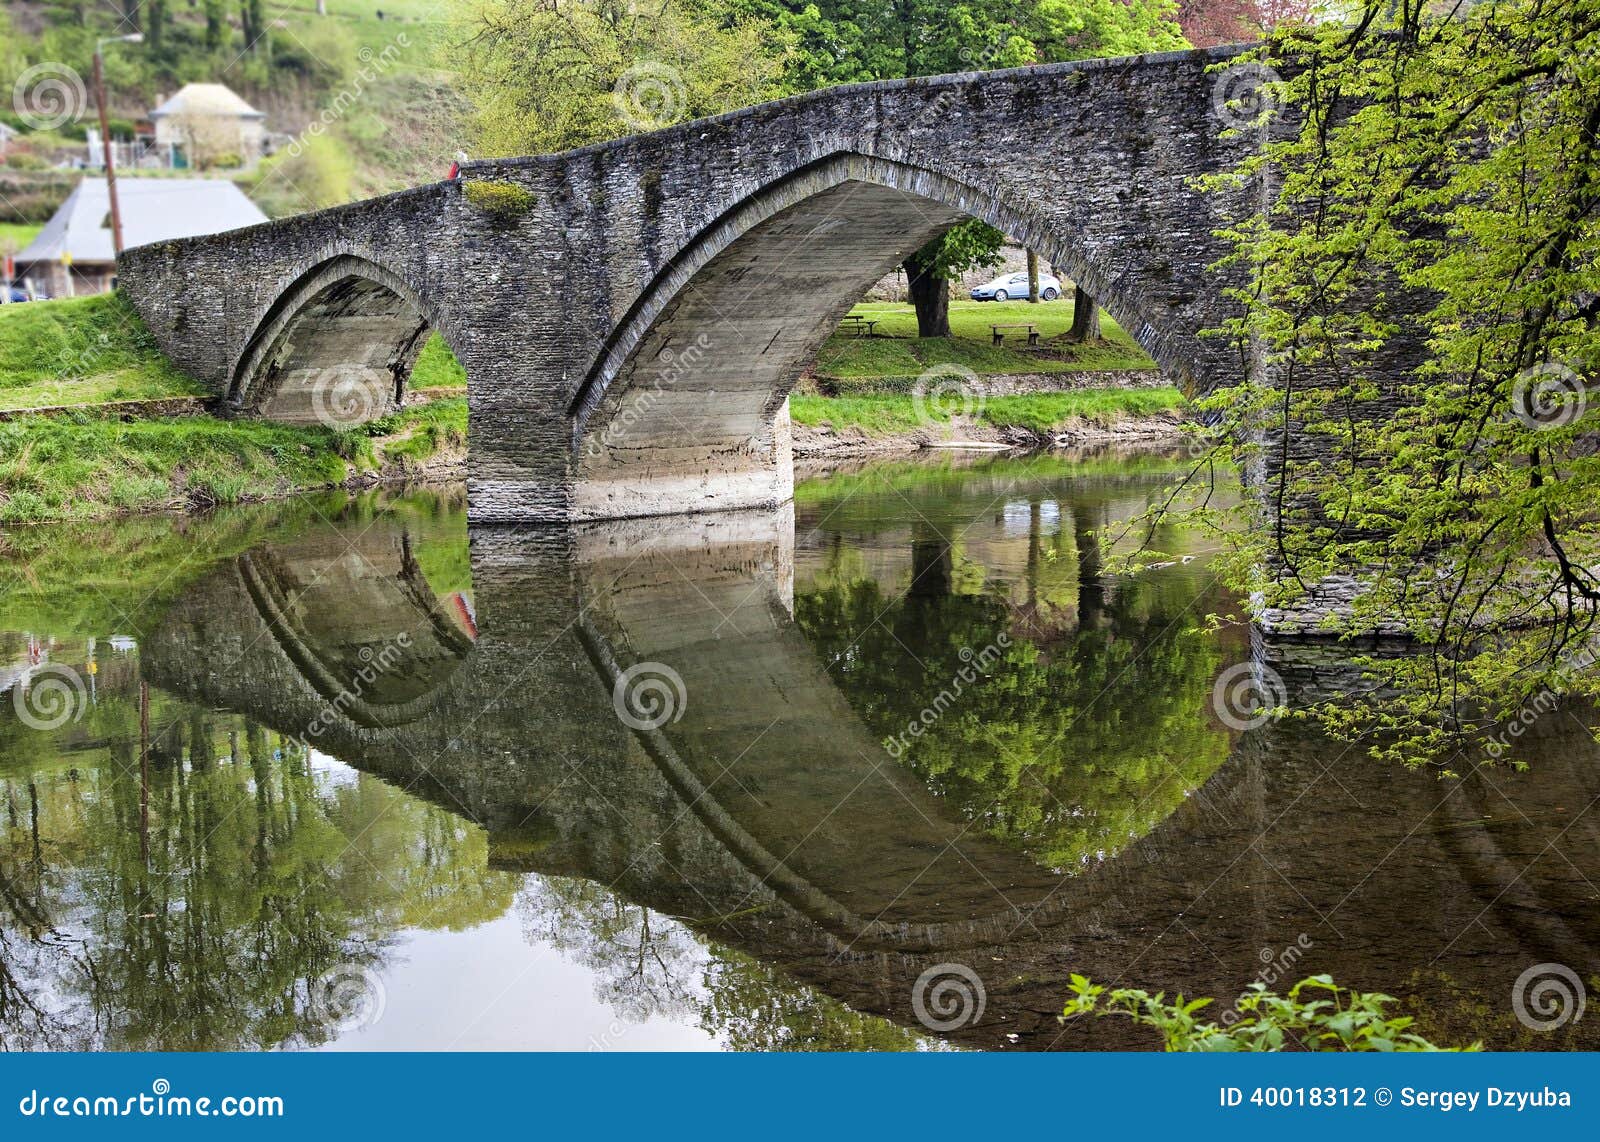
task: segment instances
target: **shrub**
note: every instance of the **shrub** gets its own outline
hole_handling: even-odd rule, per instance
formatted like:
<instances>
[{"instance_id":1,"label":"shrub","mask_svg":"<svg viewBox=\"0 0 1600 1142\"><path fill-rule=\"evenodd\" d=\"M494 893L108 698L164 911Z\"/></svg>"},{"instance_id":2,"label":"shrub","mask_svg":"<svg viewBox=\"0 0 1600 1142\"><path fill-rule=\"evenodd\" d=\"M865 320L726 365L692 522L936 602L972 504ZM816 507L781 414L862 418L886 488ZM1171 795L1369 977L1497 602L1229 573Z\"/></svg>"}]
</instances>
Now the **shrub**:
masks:
<instances>
[{"instance_id":1,"label":"shrub","mask_svg":"<svg viewBox=\"0 0 1600 1142\"><path fill-rule=\"evenodd\" d=\"M1237 1017L1217 1023L1199 1021L1195 1014L1214 1001L1208 998L1166 1003L1164 994L1126 988L1110 990L1079 975L1070 976L1071 995L1061 1021L1087 1014L1123 1016L1161 1032L1168 1052L1278 1051L1286 1048L1313 1051L1381 1051L1412 1052L1456 1050L1437 1046L1410 1031L1411 1017L1388 1017L1383 1009L1396 1001L1391 996L1339 988L1328 975L1311 976L1294 985L1286 996L1269 991L1263 982L1252 982L1231 1010ZM1481 1043L1474 1043L1463 1050L1481 1051Z\"/></svg>"},{"instance_id":2,"label":"shrub","mask_svg":"<svg viewBox=\"0 0 1600 1142\"><path fill-rule=\"evenodd\" d=\"M497 221L505 223L510 223L529 213L537 203L537 196L523 187L508 183L479 180L468 180L463 185L463 192L468 202Z\"/></svg>"}]
</instances>

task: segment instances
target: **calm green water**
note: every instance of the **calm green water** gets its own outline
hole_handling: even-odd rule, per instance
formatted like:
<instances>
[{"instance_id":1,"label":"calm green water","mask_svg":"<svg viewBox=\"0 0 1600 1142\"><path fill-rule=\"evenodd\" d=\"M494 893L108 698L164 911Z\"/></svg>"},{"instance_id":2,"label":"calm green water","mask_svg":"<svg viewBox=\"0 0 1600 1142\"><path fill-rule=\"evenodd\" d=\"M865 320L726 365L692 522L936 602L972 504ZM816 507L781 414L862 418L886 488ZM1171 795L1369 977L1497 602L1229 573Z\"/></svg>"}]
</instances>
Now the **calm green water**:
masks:
<instances>
[{"instance_id":1,"label":"calm green water","mask_svg":"<svg viewBox=\"0 0 1600 1142\"><path fill-rule=\"evenodd\" d=\"M1253 645L1248 632L1208 633L1203 619L1230 606L1194 535L1159 535L1168 563L1136 574L1107 574L1124 520L1160 491L1175 462L1158 454L1108 454L853 466L801 480L792 510L563 529L468 530L461 493L333 497L184 518L10 532L0 558L0 1045L36 1049L1050 1049L1153 1046L1115 1022L1057 1024L1067 974L1230 1000L1255 978L1330 972L1346 984L1393 993L1435 1038L1544 1050L1594 1045L1594 1019L1539 1033L1513 1017L1511 991L1526 968L1555 962L1591 977L1600 924L1597 752L1573 719L1544 716L1530 773L1480 772L1456 783L1383 769L1287 720L1254 725L1213 695L1242 671L1272 670L1292 702L1347 675L1335 652Z\"/></svg>"}]
</instances>

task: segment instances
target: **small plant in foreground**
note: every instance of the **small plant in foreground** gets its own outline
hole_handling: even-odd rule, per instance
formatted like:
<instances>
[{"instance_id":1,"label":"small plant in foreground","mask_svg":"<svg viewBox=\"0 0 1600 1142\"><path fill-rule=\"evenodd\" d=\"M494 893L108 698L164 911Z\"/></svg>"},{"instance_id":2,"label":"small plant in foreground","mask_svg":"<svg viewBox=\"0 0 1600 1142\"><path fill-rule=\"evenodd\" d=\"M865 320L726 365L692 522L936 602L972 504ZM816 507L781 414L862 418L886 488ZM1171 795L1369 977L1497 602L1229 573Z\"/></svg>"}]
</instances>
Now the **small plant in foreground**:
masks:
<instances>
[{"instance_id":1,"label":"small plant in foreground","mask_svg":"<svg viewBox=\"0 0 1600 1142\"><path fill-rule=\"evenodd\" d=\"M1220 1023L1201 1021L1196 1014L1214 1000L1207 998L1166 1002L1164 994L1126 988L1108 989L1074 973L1070 978L1070 997L1061 1017L1062 1021L1088 1014L1124 1016L1162 1033L1166 1051L1226 1052L1296 1050L1319 1051L1384 1051L1413 1052L1458 1050L1435 1045L1409 1030L1412 1018L1386 1015L1385 1007L1397 1001L1391 996L1341 988L1326 974L1302 979L1283 996L1268 990L1264 982L1252 981L1231 1010L1238 1018ZM1459 1050L1481 1051L1480 1042Z\"/></svg>"}]
</instances>

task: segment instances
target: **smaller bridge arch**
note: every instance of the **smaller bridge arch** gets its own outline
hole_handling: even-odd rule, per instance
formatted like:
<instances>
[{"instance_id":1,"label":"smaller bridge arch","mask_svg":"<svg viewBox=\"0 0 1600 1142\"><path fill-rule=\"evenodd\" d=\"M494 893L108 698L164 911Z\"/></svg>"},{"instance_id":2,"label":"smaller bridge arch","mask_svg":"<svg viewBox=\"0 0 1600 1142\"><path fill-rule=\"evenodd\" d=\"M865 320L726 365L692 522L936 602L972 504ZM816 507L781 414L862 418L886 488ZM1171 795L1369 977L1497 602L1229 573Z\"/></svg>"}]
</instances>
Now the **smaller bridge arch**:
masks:
<instances>
[{"instance_id":1,"label":"smaller bridge arch","mask_svg":"<svg viewBox=\"0 0 1600 1142\"><path fill-rule=\"evenodd\" d=\"M346 428L381 416L400 407L416 360L431 331L439 326L431 305L399 275L360 255L342 252L321 261L285 288L250 338L233 371L226 399L228 411L290 423Z\"/></svg>"}]
</instances>

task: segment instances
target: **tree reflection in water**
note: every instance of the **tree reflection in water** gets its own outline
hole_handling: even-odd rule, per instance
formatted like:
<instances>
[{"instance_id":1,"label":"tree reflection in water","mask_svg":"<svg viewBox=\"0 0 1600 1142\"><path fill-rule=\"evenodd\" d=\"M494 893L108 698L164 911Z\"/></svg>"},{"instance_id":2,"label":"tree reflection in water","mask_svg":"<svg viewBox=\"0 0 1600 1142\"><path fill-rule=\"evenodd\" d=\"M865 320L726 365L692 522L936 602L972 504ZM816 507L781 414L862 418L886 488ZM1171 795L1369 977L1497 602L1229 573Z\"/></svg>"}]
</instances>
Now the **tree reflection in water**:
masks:
<instances>
[{"instance_id":1,"label":"tree reflection in water","mask_svg":"<svg viewBox=\"0 0 1600 1142\"><path fill-rule=\"evenodd\" d=\"M908 738L901 760L978 830L1021 846L1043 863L1067 872L1113 856L1164 820L1228 759L1230 736L1195 696L1205 693L1224 657L1225 645L1201 628L1207 610L1223 601L1210 575L1184 563L1111 579L1103 575L1109 524L1135 514L1147 489L1129 485L1125 471L1113 480L1039 484L1023 477L1001 488L987 515L973 503L970 474L958 497L936 498L937 482L922 484L925 499L912 503L913 527L870 537L831 535L812 574L797 586L795 619L852 706L881 740L899 735L944 693L950 697L920 736ZM1010 642L979 680L952 693L952 682L1003 631ZM874 507L871 490L851 490L856 518L840 525L833 503L817 505L824 527L860 525ZM1158 549L1183 550L1188 539L1170 529L1154 539ZM878 494L896 489L891 468L879 477ZM894 545L908 542L910 559L894 559Z\"/></svg>"},{"instance_id":2,"label":"tree reflection in water","mask_svg":"<svg viewBox=\"0 0 1600 1142\"><path fill-rule=\"evenodd\" d=\"M412 928L460 930L502 914L512 901L517 878L488 869L486 835L451 813L311 754L304 746L232 715L207 711L154 696L146 830L142 830L137 703L110 696L96 706L92 725L49 737L54 754L23 777L0 776L0 1043L11 1049L242 1049L325 1042L342 1029L311 997L316 983L337 969L382 971L399 931Z\"/></svg>"}]
</instances>

